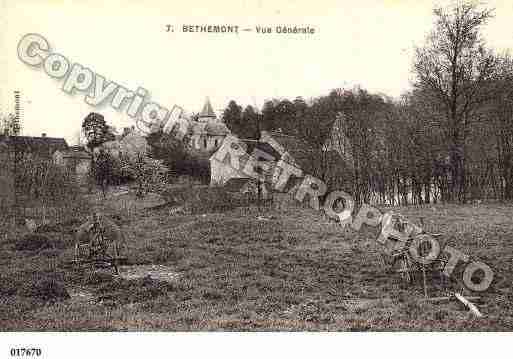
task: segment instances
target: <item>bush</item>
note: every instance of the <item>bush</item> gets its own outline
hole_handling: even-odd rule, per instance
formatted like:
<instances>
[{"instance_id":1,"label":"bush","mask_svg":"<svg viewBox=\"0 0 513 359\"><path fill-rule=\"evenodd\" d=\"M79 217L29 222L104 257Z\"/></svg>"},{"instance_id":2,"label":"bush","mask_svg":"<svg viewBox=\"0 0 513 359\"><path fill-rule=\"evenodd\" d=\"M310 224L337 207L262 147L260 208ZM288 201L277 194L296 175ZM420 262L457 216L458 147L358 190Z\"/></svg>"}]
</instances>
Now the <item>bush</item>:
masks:
<instances>
[{"instance_id":1,"label":"bush","mask_svg":"<svg viewBox=\"0 0 513 359\"><path fill-rule=\"evenodd\" d=\"M35 234L30 234L23 236L20 240L16 242L15 246L15 250L22 251L36 251L53 248L52 240L46 236L41 234L33 233Z\"/></svg>"},{"instance_id":2,"label":"bush","mask_svg":"<svg viewBox=\"0 0 513 359\"><path fill-rule=\"evenodd\" d=\"M162 163L162 161L153 159L143 154L138 154L134 157L127 157L121 166L123 170L127 175L130 178L135 182L137 190L137 197L144 197L149 192L161 192L164 190L168 169Z\"/></svg>"},{"instance_id":3,"label":"bush","mask_svg":"<svg viewBox=\"0 0 513 359\"><path fill-rule=\"evenodd\" d=\"M71 298L63 283L54 278L28 277L21 273L15 278L8 276L0 276L0 296L4 298L14 296L29 298L33 298L39 302L54 302L68 299ZM44 275L52 276L51 274L45 273L38 273L39 276Z\"/></svg>"},{"instance_id":4,"label":"bush","mask_svg":"<svg viewBox=\"0 0 513 359\"><path fill-rule=\"evenodd\" d=\"M42 279L27 284L18 294L26 297L30 297L38 299L44 302L53 302L65 300L71 298L65 287L62 283L57 281L54 279Z\"/></svg>"},{"instance_id":5,"label":"bush","mask_svg":"<svg viewBox=\"0 0 513 359\"><path fill-rule=\"evenodd\" d=\"M95 271L91 272L87 272L87 273L83 280L83 285L99 285L105 283L111 282L115 280L115 277L111 274L102 272Z\"/></svg>"},{"instance_id":6,"label":"bush","mask_svg":"<svg viewBox=\"0 0 513 359\"><path fill-rule=\"evenodd\" d=\"M28 155L24 155L19 161L17 165L16 178L16 188L18 192L23 194L23 198L29 203L36 201L41 201L45 205L50 206L53 204L69 200L76 197L80 194L80 189L75 177L76 177L72 170L56 164L50 160L38 158Z\"/></svg>"},{"instance_id":7,"label":"bush","mask_svg":"<svg viewBox=\"0 0 513 359\"><path fill-rule=\"evenodd\" d=\"M23 223L24 218L31 218L38 224L62 224L69 230L70 226L68 224L86 215L90 208L90 204L84 196L76 174L72 169L56 164L49 160L27 155L22 155L19 161L16 176L16 187L18 194L18 208L10 208L11 215L17 213L18 220ZM42 231L54 229L48 227Z\"/></svg>"}]
</instances>

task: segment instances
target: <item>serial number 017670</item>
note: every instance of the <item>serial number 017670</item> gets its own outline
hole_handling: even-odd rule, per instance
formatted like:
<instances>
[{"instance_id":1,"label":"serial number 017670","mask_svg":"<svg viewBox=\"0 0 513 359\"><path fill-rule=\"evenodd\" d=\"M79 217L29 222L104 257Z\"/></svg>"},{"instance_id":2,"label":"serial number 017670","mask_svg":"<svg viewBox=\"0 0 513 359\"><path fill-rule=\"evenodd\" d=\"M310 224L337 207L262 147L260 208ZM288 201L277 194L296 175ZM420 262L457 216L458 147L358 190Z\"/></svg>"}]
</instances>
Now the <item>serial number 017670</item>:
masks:
<instances>
[{"instance_id":1,"label":"serial number 017670","mask_svg":"<svg viewBox=\"0 0 513 359\"><path fill-rule=\"evenodd\" d=\"M43 351L39 348L11 348L10 351L10 356L13 357L37 357L41 356L42 352Z\"/></svg>"}]
</instances>

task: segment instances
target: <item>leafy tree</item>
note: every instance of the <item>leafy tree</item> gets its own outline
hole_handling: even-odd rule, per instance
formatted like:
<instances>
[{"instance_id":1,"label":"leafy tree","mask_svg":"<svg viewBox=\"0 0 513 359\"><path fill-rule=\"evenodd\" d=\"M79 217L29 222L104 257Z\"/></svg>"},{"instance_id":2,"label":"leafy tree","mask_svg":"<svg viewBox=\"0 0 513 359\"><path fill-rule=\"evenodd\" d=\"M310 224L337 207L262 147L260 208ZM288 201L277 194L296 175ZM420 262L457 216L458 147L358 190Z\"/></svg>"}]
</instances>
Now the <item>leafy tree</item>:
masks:
<instances>
[{"instance_id":1,"label":"leafy tree","mask_svg":"<svg viewBox=\"0 0 513 359\"><path fill-rule=\"evenodd\" d=\"M295 108L293 103L289 99L284 99L278 103L274 110L274 125L283 132L287 134L293 135L296 131L297 126L295 112Z\"/></svg>"},{"instance_id":2,"label":"leafy tree","mask_svg":"<svg viewBox=\"0 0 513 359\"><path fill-rule=\"evenodd\" d=\"M87 148L92 152L98 147L102 144L106 142L114 139L113 134L109 131L110 129L105 120L103 115L97 113L91 112L84 119L82 125L82 129L86 138L87 142Z\"/></svg>"},{"instance_id":3,"label":"leafy tree","mask_svg":"<svg viewBox=\"0 0 513 359\"><path fill-rule=\"evenodd\" d=\"M97 169L95 163L95 157L94 150L104 143L115 139L112 129L106 122L103 115L91 111L84 119L82 123L82 130L87 141L86 146L89 150L91 154L91 163L89 176L90 180L97 181L98 177L95 172ZM105 189L104 179L102 179L101 185L103 194L105 195ZM88 190L92 190L91 186Z\"/></svg>"},{"instance_id":4,"label":"leafy tree","mask_svg":"<svg viewBox=\"0 0 513 359\"><path fill-rule=\"evenodd\" d=\"M270 131L276 129L275 120L275 102L271 100L265 102L262 111L262 124L261 128L264 130Z\"/></svg>"},{"instance_id":5,"label":"leafy tree","mask_svg":"<svg viewBox=\"0 0 513 359\"><path fill-rule=\"evenodd\" d=\"M242 119L240 133L240 138L253 139L257 139L259 135L258 130L258 126L257 121L260 121L259 115L252 106L247 106L244 110L242 114Z\"/></svg>"},{"instance_id":6,"label":"leafy tree","mask_svg":"<svg viewBox=\"0 0 513 359\"><path fill-rule=\"evenodd\" d=\"M167 177L168 168L162 164L162 161L153 159L141 153L137 153L135 157L126 158L126 162L122 165L124 170L137 184L137 191L136 193L137 197L144 197L149 191L160 191Z\"/></svg>"},{"instance_id":7,"label":"leafy tree","mask_svg":"<svg viewBox=\"0 0 513 359\"><path fill-rule=\"evenodd\" d=\"M92 169L92 173L97 184L101 187L103 196L105 198L108 185L112 184L114 180L115 174L116 161L115 160L110 153L102 149L100 149L95 161Z\"/></svg>"},{"instance_id":8,"label":"leafy tree","mask_svg":"<svg viewBox=\"0 0 513 359\"><path fill-rule=\"evenodd\" d=\"M292 131L294 135L299 136L303 127L308 125L307 120L309 116L308 110L308 106L304 99L300 95L294 99L293 103L295 116L294 121L296 125L294 127Z\"/></svg>"},{"instance_id":9,"label":"leafy tree","mask_svg":"<svg viewBox=\"0 0 513 359\"><path fill-rule=\"evenodd\" d=\"M228 105L228 106L224 111L222 116L224 122L229 129L236 135L240 135L242 128L242 107L237 104L234 100L231 100Z\"/></svg>"},{"instance_id":10,"label":"leafy tree","mask_svg":"<svg viewBox=\"0 0 513 359\"><path fill-rule=\"evenodd\" d=\"M19 119L17 119L15 115L11 113L6 116L1 116L0 114L0 134L7 136L16 136L20 134L21 130L21 125Z\"/></svg>"},{"instance_id":11,"label":"leafy tree","mask_svg":"<svg viewBox=\"0 0 513 359\"><path fill-rule=\"evenodd\" d=\"M180 173L182 168L189 157L185 145L188 139L186 138L179 140L172 134L167 134L161 131L150 134L147 138L148 144L150 145L151 149L150 157L163 161L162 162L172 173Z\"/></svg>"}]
</instances>

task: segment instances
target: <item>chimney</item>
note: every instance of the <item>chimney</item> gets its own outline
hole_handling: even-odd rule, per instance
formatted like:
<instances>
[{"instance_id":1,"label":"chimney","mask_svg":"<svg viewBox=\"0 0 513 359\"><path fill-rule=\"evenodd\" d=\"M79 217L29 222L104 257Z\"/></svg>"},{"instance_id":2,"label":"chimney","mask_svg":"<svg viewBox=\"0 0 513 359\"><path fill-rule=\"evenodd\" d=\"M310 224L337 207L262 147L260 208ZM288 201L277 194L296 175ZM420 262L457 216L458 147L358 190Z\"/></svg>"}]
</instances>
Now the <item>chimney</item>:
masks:
<instances>
[{"instance_id":1,"label":"chimney","mask_svg":"<svg viewBox=\"0 0 513 359\"><path fill-rule=\"evenodd\" d=\"M42 133L41 136L42 137L44 138L48 136L47 135L46 133Z\"/></svg>"}]
</instances>

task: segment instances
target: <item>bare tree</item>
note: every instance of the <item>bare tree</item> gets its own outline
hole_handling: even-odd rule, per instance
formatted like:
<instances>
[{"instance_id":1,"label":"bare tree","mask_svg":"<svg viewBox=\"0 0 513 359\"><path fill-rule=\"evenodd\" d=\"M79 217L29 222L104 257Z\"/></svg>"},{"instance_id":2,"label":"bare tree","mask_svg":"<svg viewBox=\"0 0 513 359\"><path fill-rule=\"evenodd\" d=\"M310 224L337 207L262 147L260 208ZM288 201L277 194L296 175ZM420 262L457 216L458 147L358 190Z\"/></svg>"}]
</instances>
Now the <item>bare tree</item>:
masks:
<instances>
[{"instance_id":1,"label":"bare tree","mask_svg":"<svg viewBox=\"0 0 513 359\"><path fill-rule=\"evenodd\" d=\"M482 28L493 16L491 9L480 9L478 5L473 4L459 4L446 9L440 8L433 9L436 18L434 30L428 37L424 47L416 49L416 57L414 61L414 71L417 77L417 86L434 101L438 104L445 120L443 127L448 145L451 172L450 191L453 200L465 201L465 144L472 118L473 113L491 99L494 93L492 84L495 74L497 58L491 51L486 49L481 33Z\"/></svg>"},{"instance_id":2,"label":"bare tree","mask_svg":"<svg viewBox=\"0 0 513 359\"><path fill-rule=\"evenodd\" d=\"M12 136L16 136L20 134L21 130L21 125L19 119L13 114L11 113L6 116L0 114L0 135Z\"/></svg>"}]
</instances>

